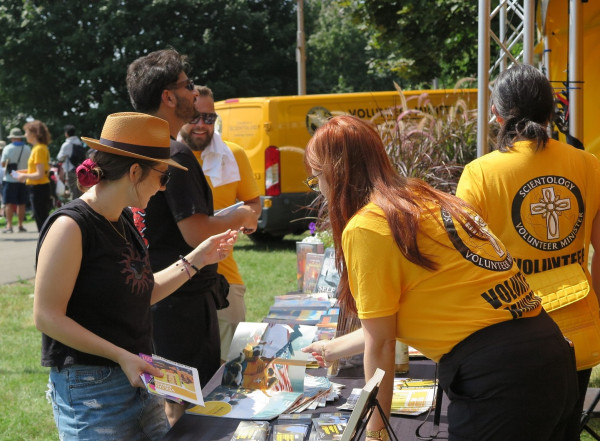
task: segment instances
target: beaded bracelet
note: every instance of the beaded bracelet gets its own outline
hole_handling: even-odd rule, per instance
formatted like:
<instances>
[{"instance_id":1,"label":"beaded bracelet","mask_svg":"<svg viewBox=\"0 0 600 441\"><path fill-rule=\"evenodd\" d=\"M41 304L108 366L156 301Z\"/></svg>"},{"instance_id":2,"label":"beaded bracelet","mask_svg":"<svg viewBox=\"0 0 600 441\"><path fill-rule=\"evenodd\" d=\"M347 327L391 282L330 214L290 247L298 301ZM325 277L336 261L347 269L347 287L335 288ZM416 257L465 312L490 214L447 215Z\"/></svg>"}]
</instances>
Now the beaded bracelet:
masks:
<instances>
[{"instance_id":1,"label":"beaded bracelet","mask_svg":"<svg viewBox=\"0 0 600 441\"><path fill-rule=\"evenodd\" d=\"M188 276L190 280L192 276L190 274L188 267L194 268L193 269L197 272L201 271L200 270L199 268L187 260L183 255L179 255L180 260L182 261L185 269L188 275Z\"/></svg>"}]
</instances>

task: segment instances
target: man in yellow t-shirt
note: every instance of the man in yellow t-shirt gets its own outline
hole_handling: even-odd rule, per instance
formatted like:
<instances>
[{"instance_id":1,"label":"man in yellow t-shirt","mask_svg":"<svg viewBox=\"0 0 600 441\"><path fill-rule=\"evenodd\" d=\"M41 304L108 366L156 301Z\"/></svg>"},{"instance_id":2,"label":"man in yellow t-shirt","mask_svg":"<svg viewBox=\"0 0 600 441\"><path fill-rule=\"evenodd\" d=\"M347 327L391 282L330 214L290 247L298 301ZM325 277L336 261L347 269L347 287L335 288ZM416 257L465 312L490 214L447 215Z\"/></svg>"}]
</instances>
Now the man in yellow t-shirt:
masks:
<instances>
[{"instance_id":1,"label":"man in yellow t-shirt","mask_svg":"<svg viewBox=\"0 0 600 441\"><path fill-rule=\"evenodd\" d=\"M199 96L196 101L195 106L200 115L197 121L183 126L180 132L180 137L191 148L203 169L207 180L212 190L215 211L228 207L239 201L244 201L244 206L240 208L252 211L258 220L261 211L260 194L247 156L243 148L236 144L222 141L220 134L214 132L214 124L217 118L212 91L207 86L196 86ZM218 311L221 345L221 360L226 360L232 338L238 323L245 320L246 309L244 299L246 289L232 252L227 258L219 263L218 272L226 278L230 285L228 298L229 307ZM249 234L253 231L244 231Z\"/></svg>"}]
</instances>

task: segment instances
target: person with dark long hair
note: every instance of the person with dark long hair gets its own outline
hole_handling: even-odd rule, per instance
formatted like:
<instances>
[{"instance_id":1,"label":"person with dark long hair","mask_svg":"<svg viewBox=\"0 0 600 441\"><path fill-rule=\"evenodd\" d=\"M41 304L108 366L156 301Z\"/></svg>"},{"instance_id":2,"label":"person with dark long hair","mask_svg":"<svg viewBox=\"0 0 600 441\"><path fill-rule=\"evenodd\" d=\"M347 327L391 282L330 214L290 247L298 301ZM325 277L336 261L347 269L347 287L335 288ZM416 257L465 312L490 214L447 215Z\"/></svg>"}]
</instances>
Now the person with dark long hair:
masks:
<instances>
[{"instance_id":1,"label":"person with dark long hair","mask_svg":"<svg viewBox=\"0 0 600 441\"><path fill-rule=\"evenodd\" d=\"M162 400L145 389L140 376L144 372L157 376L163 375L159 369L145 362L139 355L153 353L152 340L151 305L165 298L189 280L205 266L218 262L228 255L238 234L230 230L207 239L161 271L152 272L147 247L135 226L130 206L144 208L156 193L164 190L170 176L169 166L187 169L170 158L170 131L168 121L141 113L127 112L108 115L100 139L83 138L96 152L77 168L78 181L86 193L54 212L43 226L38 244L33 312L36 327L42 332L42 365L50 368L48 396L51 400L60 440L102 440L115 439L145 441L162 439L169 427Z\"/></svg>"},{"instance_id":2,"label":"person with dark long hair","mask_svg":"<svg viewBox=\"0 0 600 441\"><path fill-rule=\"evenodd\" d=\"M313 189L316 182L327 203L338 267L341 275L339 298L345 307L358 313L363 328L351 335L355 351L362 344L366 381L379 367L386 372L378 394L380 404L388 416L391 404L396 339L417 349L439 364L439 383L450 399L448 411L449 440L564 440L567 420L575 404L576 376L573 350L556 325L542 309L540 299L533 293L506 247L487 227L480 217L458 198L434 189L422 181L400 176L391 165L380 137L369 123L351 116L337 116L317 130L306 149L305 163L313 175L310 179ZM367 426L367 440L388 440L381 417L375 412ZM337 343L335 339L325 343L318 342L304 349L319 355L334 353Z\"/></svg>"},{"instance_id":3,"label":"person with dark long hair","mask_svg":"<svg viewBox=\"0 0 600 441\"><path fill-rule=\"evenodd\" d=\"M600 261L595 252L592 260L591 273L587 270L590 242L595 250L600 250L600 161L592 154L548 137L548 124L552 121L554 103L552 87L548 80L539 70L529 65L515 65L500 74L494 83L491 108L500 126L497 141L497 150L478 159L467 165L457 186L457 195L472 205L509 249L520 269L526 276L551 270L556 274L559 269L565 270L572 265L593 288L583 301L588 302L590 309L598 314L599 307L597 296L600 292ZM578 341L574 338L579 380L579 397L572 421L573 426L578 428L592 367L600 362L600 348L593 348L596 357L584 360L582 349L589 345L589 341ZM556 278L566 285L566 276ZM570 439L579 439L579 434ZM571 337L567 329L566 336Z\"/></svg>"}]
</instances>

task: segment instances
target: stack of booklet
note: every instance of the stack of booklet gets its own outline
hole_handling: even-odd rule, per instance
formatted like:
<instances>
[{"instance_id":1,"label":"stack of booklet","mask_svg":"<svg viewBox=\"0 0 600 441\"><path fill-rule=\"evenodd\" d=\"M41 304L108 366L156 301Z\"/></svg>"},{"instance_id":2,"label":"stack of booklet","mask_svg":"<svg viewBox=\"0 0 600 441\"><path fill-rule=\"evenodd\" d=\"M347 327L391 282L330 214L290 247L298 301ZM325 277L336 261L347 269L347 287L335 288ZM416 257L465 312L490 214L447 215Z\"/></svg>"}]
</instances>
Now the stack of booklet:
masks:
<instances>
[{"instance_id":1,"label":"stack of booklet","mask_svg":"<svg viewBox=\"0 0 600 441\"><path fill-rule=\"evenodd\" d=\"M255 421L241 421L230 441L237 441L243 440L250 441L301 441L327 441L340 440L349 420L349 414L335 413L321 413L320 415L314 414L281 414L270 428L268 423Z\"/></svg>"},{"instance_id":2,"label":"stack of booklet","mask_svg":"<svg viewBox=\"0 0 600 441\"><path fill-rule=\"evenodd\" d=\"M274 302L263 322L270 323L303 324L301 325L316 325L325 320L332 321L337 324L337 318L331 316L336 312L331 310L337 299L329 298L327 294L323 293L319 294L293 294L275 296ZM338 308L337 314L340 313Z\"/></svg>"}]
</instances>

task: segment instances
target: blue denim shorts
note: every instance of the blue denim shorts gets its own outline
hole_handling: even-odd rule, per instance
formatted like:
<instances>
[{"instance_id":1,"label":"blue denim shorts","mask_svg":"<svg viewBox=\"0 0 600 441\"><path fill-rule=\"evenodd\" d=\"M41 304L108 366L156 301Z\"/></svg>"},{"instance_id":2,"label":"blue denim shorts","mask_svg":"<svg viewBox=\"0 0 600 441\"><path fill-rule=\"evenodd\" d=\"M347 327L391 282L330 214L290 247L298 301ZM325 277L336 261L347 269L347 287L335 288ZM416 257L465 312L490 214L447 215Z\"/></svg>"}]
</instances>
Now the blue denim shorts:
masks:
<instances>
[{"instance_id":1,"label":"blue denim shorts","mask_svg":"<svg viewBox=\"0 0 600 441\"><path fill-rule=\"evenodd\" d=\"M162 398L148 393L145 389L133 387L120 367L74 365L60 369L52 368L50 372L48 394L52 404L55 421L61 441L90 440L115 441L119 440L138 441L158 440L163 438L169 428L164 409L164 402Z\"/></svg>"}]
</instances>

